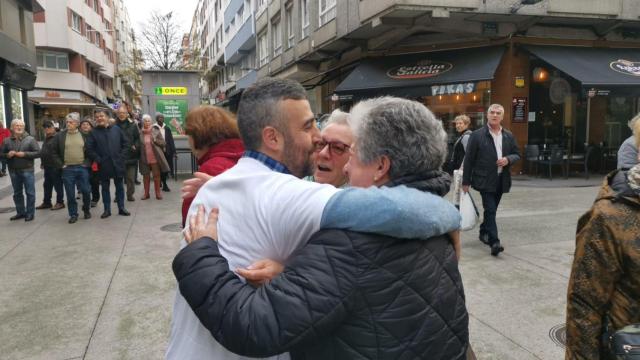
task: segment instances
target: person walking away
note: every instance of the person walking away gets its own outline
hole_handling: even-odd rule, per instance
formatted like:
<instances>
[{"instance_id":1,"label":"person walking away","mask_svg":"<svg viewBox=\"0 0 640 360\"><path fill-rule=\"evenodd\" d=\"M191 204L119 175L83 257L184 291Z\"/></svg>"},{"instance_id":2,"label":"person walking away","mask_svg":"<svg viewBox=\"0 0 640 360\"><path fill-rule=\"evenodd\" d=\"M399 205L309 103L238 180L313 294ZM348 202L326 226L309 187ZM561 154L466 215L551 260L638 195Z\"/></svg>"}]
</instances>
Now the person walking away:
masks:
<instances>
[{"instance_id":1,"label":"person walking away","mask_svg":"<svg viewBox=\"0 0 640 360\"><path fill-rule=\"evenodd\" d=\"M158 200L162 199L160 173L170 170L164 155L164 151L165 143L162 137L160 128L154 125L150 115L144 114L142 118L142 132L141 153L139 166L141 174L143 175L144 194L141 200L149 199L150 181L150 175L153 174L154 190Z\"/></svg>"},{"instance_id":2,"label":"person walking away","mask_svg":"<svg viewBox=\"0 0 640 360\"><path fill-rule=\"evenodd\" d=\"M135 181L137 173L137 167L140 156L140 136L138 128L134 121L129 117L129 113L126 106L121 106L116 110L117 120L116 124L125 136L129 147L124 163L126 171L125 177L127 201L135 201L133 196L135 191Z\"/></svg>"},{"instance_id":3,"label":"person walking away","mask_svg":"<svg viewBox=\"0 0 640 360\"><path fill-rule=\"evenodd\" d=\"M100 180L98 172L98 168L97 163L92 161L91 166L89 170L90 171L89 178L91 190L91 200L90 204L91 208L96 207L98 202L100 201ZM87 116L81 121L80 126L80 131L84 134L88 136L93 129L94 125L90 116Z\"/></svg>"},{"instance_id":4,"label":"person walking away","mask_svg":"<svg viewBox=\"0 0 640 360\"><path fill-rule=\"evenodd\" d=\"M11 131L4 126L4 122L0 121L0 147L4 141L4 139L11 137ZM6 176L7 164L7 162L5 158L0 158L0 163L1 167L0 172L0 177L2 177Z\"/></svg>"},{"instance_id":5,"label":"person walking away","mask_svg":"<svg viewBox=\"0 0 640 360\"><path fill-rule=\"evenodd\" d=\"M636 136L640 136L640 113L633 118L628 122L628 126L632 131L632 135L623 142L620 147L617 156L617 169L627 170L634 166L640 161L638 146L635 139Z\"/></svg>"},{"instance_id":6,"label":"person walking away","mask_svg":"<svg viewBox=\"0 0 640 360\"><path fill-rule=\"evenodd\" d=\"M84 219L91 219L90 206L90 193L89 174L91 161L87 151L87 135L83 134L79 129L80 123L80 115L76 112L71 112L66 117L66 129L62 131L54 138L52 146L54 149L53 156L57 162L62 164L62 178L67 198L67 206L69 217L68 223L72 224L78 221L78 206L76 198L76 187L81 191L83 204L82 207Z\"/></svg>"},{"instance_id":7,"label":"person walking away","mask_svg":"<svg viewBox=\"0 0 640 360\"><path fill-rule=\"evenodd\" d=\"M472 132L470 125L471 121L468 115L462 115L458 115L454 120L455 127L458 134L458 136L453 146L453 150L447 163L446 164L446 171L452 176L454 171L461 168L464 158L469 138Z\"/></svg>"},{"instance_id":8,"label":"person walking away","mask_svg":"<svg viewBox=\"0 0 640 360\"><path fill-rule=\"evenodd\" d=\"M490 246L492 256L496 256L504 250L498 235L498 230L496 222L496 213L503 194L510 192L511 182L510 167L520 159L518 146L514 137L510 131L503 129L501 125L504 115L504 107L499 104L492 104L487 112L488 121L486 126L476 130L470 135L463 164L464 168L462 185L464 193L469 191L469 185L481 193L484 212L479 237L480 241Z\"/></svg>"},{"instance_id":9,"label":"person walking away","mask_svg":"<svg viewBox=\"0 0 640 360\"><path fill-rule=\"evenodd\" d=\"M170 169L169 172L161 172L162 187L162 191L169 192L170 190L167 184L167 179L169 175L174 173L174 159L176 156L176 151L175 144L171 130L168 126L165 125L164 119L164 115L158 112L156 115L156 124L153 126L157 126L160 128L163 139L165 141L164 156L168 163Z\"/></svg>"},{"instance_id":10,"label":"person walking away","mask_svg":"<svg viewBox=\"0 0 640 360\"><path fill-rule=\"evenodd\" d=\"M65 208L64 199L64 194L62 176L62 165L53 154L56 150L53 146L54 137L58 134L51 120L44 120L43 125L45 136L41 151L41 167L44 173L44 180L43 185L44 195L42 204L36 207L36 209L46 209L57 210ZM52 206L52 194L54 188L56 192L56 203Z\"/></svg>"},{"instance_id":11,"label":"person walking away","mask_svg":"<svg viewBox=\"0 0 640 360\"><path fill-rule=\"evenodd\" d=\"M36 140L25 131L25 124L22 119L17 118L11 121L11 129L12 135L8 138L4 139L0 153L1 158L6 159L13 190L13 198L16 209L16 214L9 219L14 220L25 219L26 222L34 220L35 208L35 190L34 159L40 157L40 149ZM26 204L24 198L26 194Z\"/></svg>"},{"instance_id":12,"label":"person walking away","mask_svg":"<svg viewBox=\"0 0 640 360\"><path fill-rule=\"evenodd\" d=\"M196 158L199 166L198 171L213 176L217 176L235 165L242 155L245 149L241 140L236 120L234 115L220 107L210 106L200 106L188 112L186 119L185 132L193 154ZM184 228L187 213L194 197L188 197L183 199L182 210L182 224Z\"/></svg>"},{"instance_id":13,"label":"person walking away","mask_svg":"<svg viewBox=\"0 0 640 360\"><path fill-rule=\"evenodd\" d=\"M124 159L129 155L130 147L125 136L118 126L109 126L109 115L108 110L100 109L95 112L96 127L91 132L88 138L87 150L91 160L97 163L98 170L101 186L104 211L101 217L103 219L111 216L111 207L110 184L111 178L114 181L116 201L119 210L118 214L122 216L129 216L130 214L125 207L123 178L126 172Z\"/></svg>"}]
</instances>

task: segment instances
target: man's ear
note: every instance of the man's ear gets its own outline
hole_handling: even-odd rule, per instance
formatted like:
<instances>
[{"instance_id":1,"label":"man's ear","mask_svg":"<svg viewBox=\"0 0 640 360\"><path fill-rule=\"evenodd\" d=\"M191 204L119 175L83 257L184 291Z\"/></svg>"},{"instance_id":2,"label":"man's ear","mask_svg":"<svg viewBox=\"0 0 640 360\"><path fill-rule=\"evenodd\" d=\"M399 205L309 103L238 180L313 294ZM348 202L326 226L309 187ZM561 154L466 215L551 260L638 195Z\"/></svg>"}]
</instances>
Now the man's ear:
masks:
<instances>
[{"instance_id":1,"label":"man's ear","mask_svg":"<svg viewBox=\"0 0 640 360\"><path fill-rule=\"evenodd\" d=\"M282 150L284 145L284 139L279 131L275 128L270 126L266 126L262 131L262 143L265 148L274 152L278 152Z\"/></svg>"},{"instance_id":2,"label":"man's ear","mask_svg":"<svg viewBox=\"0 0 640 360\"><path fill-rule=\"evenodd\" d=\"M376 172L376 178L378 179L382 179L386 177L388 179L390 167L391 165L391 161L387 155L382 155L377 159L378 164Z\"/></svg>"}]
</instances>

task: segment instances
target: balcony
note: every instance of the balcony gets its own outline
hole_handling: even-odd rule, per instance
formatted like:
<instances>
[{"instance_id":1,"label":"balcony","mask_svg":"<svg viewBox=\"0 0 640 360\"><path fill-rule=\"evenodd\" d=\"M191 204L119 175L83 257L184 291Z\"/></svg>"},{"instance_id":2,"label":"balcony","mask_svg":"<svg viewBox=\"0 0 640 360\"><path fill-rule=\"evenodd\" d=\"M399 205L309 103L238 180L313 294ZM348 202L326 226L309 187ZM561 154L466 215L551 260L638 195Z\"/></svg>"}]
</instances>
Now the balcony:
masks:
<instances>
[{"instance_id":1,"label":"balcony","mask_svg":"<svg viewBox=\"0 0 640 360\"><path fill-rule=\"evenodd\" d=\"M244 54L242 53L248 51L255 47L255 34L252 15L245 22L234 36L229 41L224 51L225 63L236 63Z\"/></svg>"},{"instance_id":2,"label":"balcony","mask_svg":"<svg viewBox=\"0 0 640 360\"><path fill-rule=\"evenodd\" d=\"M252 70L245 75L237 80L236 84L236 88L239 89L243 89L248 87L257 81L257 72L256 70Z\"/></svg>"},{"instance_id":3,"label":"balcony","mask_svg":"<svg viewBox=\"0 0 640 360\"><path fill-rule=\"evenodd\" d=\"M445 11L459 9L476 10L483 4L482 0L360 0L359 5L360 21L366 21L378 16L409 17L413 17L414 11L418 11L435 10L439 9Z\"/></svg>"}]
</instances>

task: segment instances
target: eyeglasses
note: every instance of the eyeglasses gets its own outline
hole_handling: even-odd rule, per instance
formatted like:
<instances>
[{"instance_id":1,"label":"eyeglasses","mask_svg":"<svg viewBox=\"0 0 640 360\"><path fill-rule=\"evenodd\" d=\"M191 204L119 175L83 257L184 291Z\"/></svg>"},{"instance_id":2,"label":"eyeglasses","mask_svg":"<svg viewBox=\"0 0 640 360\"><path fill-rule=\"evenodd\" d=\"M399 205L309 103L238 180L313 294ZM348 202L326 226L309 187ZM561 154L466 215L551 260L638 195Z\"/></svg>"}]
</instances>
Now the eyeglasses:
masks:
<instances>
[{"instance_id":1,"label":"eyeglasses","mask_svg":"<svg viewBox=\"0 0 640 360\"><path fill-rule=\"evenodd\" d=\"M329 146L329 150L330 154L337 155L343 155L346 151L350 149L350 146L341 142L337 141L328 142L323 140L317 143L316 144L316 151L319 152L323 150L327 146Z\"/></svg>"}]
</instances>

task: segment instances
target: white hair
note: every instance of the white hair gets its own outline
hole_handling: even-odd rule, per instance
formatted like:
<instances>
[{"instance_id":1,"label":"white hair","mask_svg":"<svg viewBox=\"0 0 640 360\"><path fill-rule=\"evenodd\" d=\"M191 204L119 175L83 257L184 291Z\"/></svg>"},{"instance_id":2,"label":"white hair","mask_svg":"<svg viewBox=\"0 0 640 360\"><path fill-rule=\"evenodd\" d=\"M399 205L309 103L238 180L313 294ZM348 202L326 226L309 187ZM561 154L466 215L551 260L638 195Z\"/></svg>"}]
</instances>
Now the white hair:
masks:
<instances>
[{"instance_id":1,"label":"white hair","mask_svg":"<svg viewBox=\"0 0 640 360\"><path fill-rule=\"evenodd\" d=\"M152 119L151 115L144 113L146 114L143 114L142 119L143 123L145 120L148 120L153 123L153 119Z\"/></svg>"},{"instance_id":2,"label":"white hair","mask_svg":"<svg viewBox=\"0 0 640 360\"><path fill-rule=\"evenodd\" d=\"M629 128L633 131L635 127L635 124L640 121L640 113L639 113L631 119L628 123Z\"/></svg>"},{"instance_id":3,"label":"white hair","mask_svg":"<svg viewBox=\"0 0 640 360\"><path fill-rule=\"evenodd\" d=\"M25 125L25 122L20 118L14 118L11 122L10 128L14 126L12 125L19 124Z\"/></svg>"},{"instance_id":4,"label":"white hair","mask_svg":"<svg viewBox=\"0 0 640 360\"><path fill-rule=\"evenodd\" d=\"M493 104L491 104L488 109L487 112L488 113L493 109L498 109L502 110L503 114L505 110L503 106L499 104L495 103Z\"/></svg>"},{"instance_id":5,"label":"white hair","mask_svg":"<svg viewBox=\"0 0 640 360\"><path fill-rule=\"evenodd\" d=\"M444 161L447 150L447 135L440 122L427 107L415 101L389 96L362 101L353 108L349 117L349 122L356 138L357 156L363 163L368 164L381 156L386 155L392 161L389 173L392 180L403 176L422 174L426 172L439 169Z\"/></svg>"},{"instance_id":6,"label":"white hair","mask_svg":"<svg viewBox=\"0 0 640 360\"><path fill-rule=\"evenodd\" d=\"M349 113L341 111L340 109L336 109L329 115L324 124L323 127L325 127L331 124L341 125L345 125L347 126L349 125L348 121L349 115Z\"/></svg>"},{"instance_id":7,"label":"white hair","mask_svg":"<svg viewBox=\"0 0 640 360\"><path fill-rule=\"evenodd\" d=\"M80 114L77 112L72 112L66 115L66 120L68 121L70 120L75 122L78 123L80 122Z\"/></svg>"}]
</instances>

